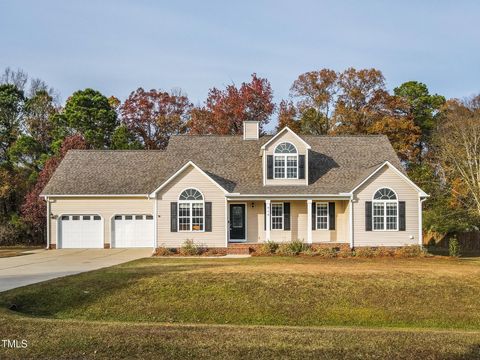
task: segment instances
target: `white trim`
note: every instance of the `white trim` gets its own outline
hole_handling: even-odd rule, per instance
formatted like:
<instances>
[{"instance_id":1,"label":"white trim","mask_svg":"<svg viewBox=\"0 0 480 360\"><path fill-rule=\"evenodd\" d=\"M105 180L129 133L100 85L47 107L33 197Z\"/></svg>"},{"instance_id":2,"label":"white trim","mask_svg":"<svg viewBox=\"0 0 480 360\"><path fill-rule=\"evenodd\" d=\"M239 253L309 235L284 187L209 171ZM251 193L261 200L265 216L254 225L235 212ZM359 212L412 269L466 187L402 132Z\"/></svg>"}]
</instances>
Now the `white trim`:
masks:
<instances>
[{"instance_id":1,"label":"white trim","mask_svg":"<svg viewBox=\"0 0 480 360\"><path fill-rule=\"evenodd\" d=\"M276 145L276 146L273 152L273 179L275 180L279 179L282 180L286 179L287 180L295 180L299 179L299 153L297 147L292 143L288 141L284 141ZM295 157L296 164L295 168L296 168L296 177L288 177L288 157ZM295 153L276 153L276 149L282 144L290 144L295 149ZM283 165L284 177L276 177L276 168L283 168L276 165L276 160L277 156L279 158L283 158Z\"/></svg>"},{"instance_id":2,"label":"white trim","mask_svg":"<svg viewBox=\"0 0 480 360\"><path fill-rule=\"evenodd\" d=\"M98 216L101 218L102 226L102 249L105 248L105 230L104 217L98 213L79 213L81 214L70 213L66 212L68 213L61 213L57 215L56 228L56 249L61 249L64 247L59 247L60 243L59 230L60 224L62 220L62 216Z\"/></svg>"},{"instance_id":3,"label":"white trim","mask_svg":"<svg viewBox=\"0 0 480 360\"><path fill-rule=\"evenodd\" d=\"M328 231L330 230L329 215L329 203L327 202L316 202L315 205L315 230ZM327 220L327 225L326 229L322 229L318 228L318 216L319 218L318 211L318 205L321 205L319 204L323 204L327 206L327 216L326 214Z\"/></svg>"},{"instance_id":4,"label":"white trim","mask_svg":"<svg viewBox=\"0 0 480 360\"><path fill-rule=\"evenodd\" d=\"M378 172L386 165L387 165L392 169L402 178L409 184L418 192L419 192L420 196L426 197L430 196L427 194L414 183L404 174L394 166L388 161L386 161L380 165L368 176L358 185L351 191L352 194Z\"/></svg>"},{"instance_id":5,"label":"white trim","mask_svg":"<svg viewBox=\"0 0 480 360\"><path fill-rule=\"evenodd\" d=\"M399 199L397 193L391 188L387 186L382 186L377 189L373 192L372 199L372 231L379 232L384 231L388 231L390 232L395 231L399 231ZM387 229L387 203L396 203L396 229ZM384 224L383 229L375 229L374 222L375 215L374 214L374 209L375 203L383 203L383 220ZM383 189L387 189L391 191L395 194L395 199L375 199L376 193Z\"/></svg>"},{"instance_id":6,"label":"white trim","mask_svg":"<svg viewBox=\"0 0 480 360\"><path fill-rule=\"evenodd\" d=\"M73 197L71 198L80 197L132 197L149 198L149 194L72 194L56 194L52 195L51 194L47 195L41 195L39 196L44 198L69 197Z\"/></svg>"},{"instance_id":7,"label":"white trim","mask_svg":"<svg viewBox=\"0 0 480 360\"><path fill-rule=\"evenodd\" d=\"M158 246L158 223L157 225L158 217L158 200L156 196L155 195L154 202L154 212L153 216L154 220L154 240L153 249L155 252L155 250Z\"/></svg>"},{"instance_id":8,"label":"white trim","mask_svg":"<svg viewBox=\"0 0 480 360\"><path fill-rule=\"evenodd\" d=\"M286 126L274 136L261 147L261 150L265 150L268 145L272 142L279 136L284 132L287 131L291 133L305 145L307 149L311 149L311 146L307 143L298 135L287 126Z\"/></svg>"},{"instance_id":9,"label":"white trim","mask_svg":"<svg viewBox=\"0 0 480 360\"><path fill-rule=\"evenodd\" d=\"M187 167L191 166L198 170L198 171L206 177L215 185L225 194L229 193L209 176L199 167L194 163L191 161L189 161L183 166L174 174L161 184L156 190L152 192L149 196L150 197L156 196L156 194L175 178L184 171Z\"/></svg>"},{"instance_id":10,"label":"white trim","mask_svg":"<svg viewBox=\"0 0 480 360\"><path fill-rule=\"evenodd\" d=\"M307 242L308 244L312 244L313 240L312 233L312 203L313 203L312 199L307 199Z\"/></svg>"},{"instance_id":11,"label":"white trim","mask_svg":"<svg viewBox=\"0 0 480 360\"><path fill-rule=\"evenodd\" d=\"M354 231L353 216L353 194L349 202L349 236L350 248L353 249L354 245L354 236L353 229Z\"/></svg>"},{"instance_id":12,"label":"white trim","mask_svg":"<svg viewBox=\"0 0 480 360\"><path fill-rule=\"evenodd\" d=\"M229 228L228 209L228 201L226 197L225 196L224 202L225 200L225 205L224 209L225 211L224 215L225 225L225 247L228 247L229 239Z\"/></svg>"},{"instance_id":13,"label":"white trim","mask_svg":"<svg viewBox=\"0 0 480 360\"><path fill-rule=\"evenodd\" d=\"M231 243L238 243L247 242L248 240L248 202L229 202L228 205L228 242ZM230 205L234 205L237 204L243 204L245 207L245 225L244 223L245 231L245 235L244 239L235 239L231 240L230 237Z\"/></svg>"},{"instance_id":14,"label":"white trim","mask_svg":"<svg viewBox=\"0 0 480 360\"><path fill-rule=\"evenodd\" d=\"M343 199L347 200L351 198L351 194L249 194L231 193L227 193L225 196L228 198L251 198L253 199L258 198L283 199L288 198L292 198L300 200L307 200L311 198L328 200L335 199ZM298 186L304 186L303 184Z\"/></svg>"},{"instance_id":15,"label":"white trim","mask_svg":"<svg viewBox=\"0 0 480 360\"><path fill-rule=\"evenodd\" d=\"M419 195L418 214L418 228L419 226L418 242L419 246L423 247L423 225L422 223L423 221L422 206L423 202L428 198L423 198L420 196Z\"/></svg>"},{"instance_id":16,"label":"white trim","mask_svg":"<svg viewBox=\"0 0 480 360\"><path fill-rule=\"evenodd\" d=\"M190 186L187 187L181 190L178 196L177 201L179 202L183 201L187 201L200 202L200 201L204 202L205 200L205 198L203 192L198 189L198 188ZM202 200L181 200L180 197L183 192L190 189L192 189L197 191L201 194L202 198Z\"/></svg>"},{"instance_id":17,"label":"white trim","mask_svg":"<svg viewBox=\"0 0 480 360\"><path fill-rule=\"evenodd\" d=\"M47 209L46 213L47 217L47 240L47 244L46 249L48 250L50 246L50 233L51 221L50 217L51 209L51 205L49 200L48 197L45 197L45 198Z\"/></svg>"},{"instance_id":18,"label":"white trim","mask_svg":"<svg viewBox=\"0 0 480 360\"><path fill-rule=\"evenodd\" d=\"M305 172L305 185L307 185L308 187L309 181L309 151L307 148L305 156L305 162L304 166Z\"/></svg>"},{"instance_id":19,"label":"white trim","mask_svg":"<svg viewBox=\"0 0 480 360\"><path fill-rule=\"evenodd\" d=\"M271 208L270 210L271 201L268 199L266 199L265 202L265 242L266 242L270 241L271 237L271 231L270 226L271 228L270 222L270 218Z\"/></svg>"}]
</instances>

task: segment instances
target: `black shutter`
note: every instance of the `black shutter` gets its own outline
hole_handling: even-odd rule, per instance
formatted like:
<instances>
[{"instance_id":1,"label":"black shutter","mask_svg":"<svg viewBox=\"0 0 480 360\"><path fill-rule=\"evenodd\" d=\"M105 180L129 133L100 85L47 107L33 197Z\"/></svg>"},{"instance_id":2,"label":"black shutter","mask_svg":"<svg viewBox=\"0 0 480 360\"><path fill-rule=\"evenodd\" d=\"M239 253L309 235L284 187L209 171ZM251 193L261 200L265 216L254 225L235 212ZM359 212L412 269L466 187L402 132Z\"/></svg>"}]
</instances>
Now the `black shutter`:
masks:
<instances>
[{"instance_id":1,"label":"black shutter","mask_svg":"<svg viewBox=\"0 0 480 360\"><path fill-rule=\"evenodd\" d=\"M406 206L405 201L400 201L399 204L399 230L401 231L405 231L406 229L406 220L405 216L406 210Z\"/></svg>"},{"instance_id":2,"label":"black shutter","mask_svg":"<svg viewBox=\"0 0 480 360\"><path fill-rule=\"evenodd\" d=\"M284 203L283 207L284 211L284 230L290 230L290 203Z\"/></svg>"},{"instance_id":3,"label":"black shutter","mask_svg":"<svg viewBox=\"0 0 480 360\"><path fill-rule=\"evenodd\" d=\"M266 204L264 201L264 230L266 230Z\"/></svg>"},{"instance_id":4,"label":"black shutter","mask_svg":"<svg viewBox=\"0 0 480 360\"><path fill-rule=\"evenodd\" d=\"M305 155L299 155L299 179L305 179Z\"/></svg>"},{"instance_id":5,"label":"black shutter","mask_svg":"<svg viewBox=\"0 0 480 360\"><path fill-rule=\"evenodd\" d=\"M212 202L205 202L205 231L207 232L211 232L212 230Z\"/></svg>"},{"instance_id":6,"label":"black shutter","mask_svg":"<svg viewBox=\"0 0 480 360\"><path fill-rule=\"evenodd\" d=\"M267 155L267 179L273 179L273 155Z\"/></svg>"},{"instance_id":7,"label":"black shutter","mask_svg":"<svg viewBox=\"0 0 480 360\"><path fill-rule=\"evenodd\" d=\"M372 202L370 201L366 201L365 204L365 230L368 231L372 231Z\"/></svg>"},{"instance_id":8,"label":"black shutter","mask_svg":"<svg viewBox=\"0 0 480 360\"><path fill-rule=\"evenodd\" d=\"M314 202L312 202L312 209L311 213L312 221L312 230L316 230L316 203Z\"/></svg>"},{"instance_id":9,"label":"black shutter","mask_svg":"<svg viewBox=\"0 0 480 360\"><path fill-rule=\"evenodd\" d=\"M171 232L177 232L177 203L175 202L171 202Z\"/></svg>"},{"instance_id":10,"label":"black shutter","mask_svg":"<svg viewBox=\"0 0 480 360\"><path fill-rule=\"evenodd\" d=\"M328 207L329 205L329 230L335 230L335 202L329 202Z\"/></svg>"}]
</instances>

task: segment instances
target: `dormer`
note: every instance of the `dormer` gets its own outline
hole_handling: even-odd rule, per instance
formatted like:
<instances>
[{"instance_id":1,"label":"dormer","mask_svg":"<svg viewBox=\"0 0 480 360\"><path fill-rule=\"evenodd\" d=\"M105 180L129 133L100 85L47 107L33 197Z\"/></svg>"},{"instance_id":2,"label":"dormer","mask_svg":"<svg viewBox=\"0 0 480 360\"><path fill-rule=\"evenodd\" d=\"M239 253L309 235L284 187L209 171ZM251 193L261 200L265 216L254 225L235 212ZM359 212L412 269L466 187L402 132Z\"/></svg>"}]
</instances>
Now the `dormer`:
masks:
<instances>
[{"instance_id":1,"label":"dormer","mask_svg":"<svg viewBox=\"0 0 480 360\"><path fill-rule=\"evenodd\" d=\"M308 151L312 147L301 138L297 134L287 127L285 127L261 147L261 152L263 167L263 185L308 185Z\"/></svg>"}]
</instances>

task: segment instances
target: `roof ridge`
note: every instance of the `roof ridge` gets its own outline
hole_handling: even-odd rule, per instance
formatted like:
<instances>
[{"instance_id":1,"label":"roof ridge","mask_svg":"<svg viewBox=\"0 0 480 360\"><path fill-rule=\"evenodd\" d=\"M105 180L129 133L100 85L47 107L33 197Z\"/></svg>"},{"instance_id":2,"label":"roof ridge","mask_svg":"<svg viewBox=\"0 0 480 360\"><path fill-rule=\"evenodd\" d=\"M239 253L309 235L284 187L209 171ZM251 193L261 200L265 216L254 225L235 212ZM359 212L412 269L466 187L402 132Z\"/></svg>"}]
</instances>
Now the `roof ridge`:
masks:
<instances>
[{"instance_id":1,"label":"roof ridge","mask_svg":"<svg viewBox=\"0 0 480 360\"><path fill-rule=\"evenodd\" d=\"M165 150L153 149L135 149L137 150L131 149L71 149L67 151L70 152L157 152L161 153L166 151Z\"/></svg>"}]
</instances>

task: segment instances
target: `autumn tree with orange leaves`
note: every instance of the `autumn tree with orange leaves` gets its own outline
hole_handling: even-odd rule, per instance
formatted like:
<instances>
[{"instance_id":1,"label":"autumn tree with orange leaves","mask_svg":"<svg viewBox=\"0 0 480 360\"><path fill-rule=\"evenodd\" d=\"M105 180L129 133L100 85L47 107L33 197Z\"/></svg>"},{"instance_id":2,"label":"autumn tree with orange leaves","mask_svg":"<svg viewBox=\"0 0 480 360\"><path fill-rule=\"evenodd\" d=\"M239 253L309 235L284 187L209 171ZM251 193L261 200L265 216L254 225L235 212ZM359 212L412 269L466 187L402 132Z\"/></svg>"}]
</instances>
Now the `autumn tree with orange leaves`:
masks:
<instances>
[{"instance_id":1,"label":"autumn tree with orange leaves","mask_svg":"<svg viewBox=\"0 0 480 360\"><path fill-rule=\"evenodd\" d=\"M267 79L258 77L254 72L251 77L251 81L247 83L245 82L238 87L233 84L229 85L224 89L212 88L209 92L204 106L197 108L192 111L190 120L188 126L190 134L209 134L230 135L241 134L243 130L243 122L249 120L259 121L261 130L265 124L267 124L274 110L275 106L273 102L273 92L270 84Z\"/></svg>"},{"instance_id":2,"label":"autumn tree with orange leaves","mask_svg":"<svg viewBox=\"0 0 480 360\"><path fill-rule=\"evenodd\" d=\"M187 96L180 91L174 91L168 92L156 90L145 91L142 87L131 93L131 94L120 107L121 121L127 128L137 141L143 145L145 149L164 149L168 144L169 139L173 135L185 133L187 129L187 122L192 106Z\"/></svg>"}]
</instances>

